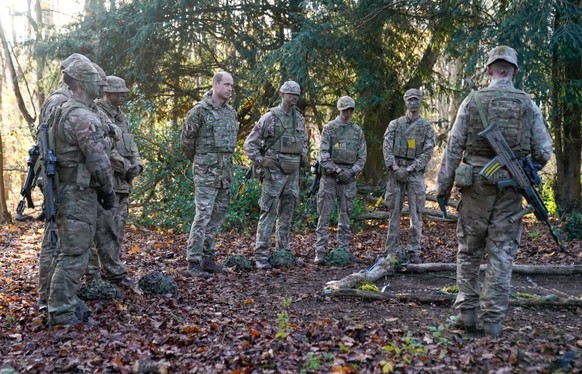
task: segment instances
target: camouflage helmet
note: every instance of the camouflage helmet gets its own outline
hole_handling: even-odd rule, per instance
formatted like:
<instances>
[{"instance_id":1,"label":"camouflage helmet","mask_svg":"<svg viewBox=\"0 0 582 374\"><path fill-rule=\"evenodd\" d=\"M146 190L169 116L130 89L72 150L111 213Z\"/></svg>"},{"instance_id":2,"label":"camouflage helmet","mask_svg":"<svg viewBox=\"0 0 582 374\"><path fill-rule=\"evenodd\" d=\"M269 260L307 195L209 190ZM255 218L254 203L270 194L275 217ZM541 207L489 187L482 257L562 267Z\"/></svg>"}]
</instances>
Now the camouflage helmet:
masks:
<instances>
[{"instance_id":1,"label":"camouflage helmet","mask_svg":"<svg viewBox=\"0 0 582 374\"><path fill-rule=\"evenodd\" d=\"M413 88L408 90L407 90L403 96L404 100L406 100L411 97L415 97L419 99L420 100L422 100L422 96L421 91L415 88Z\"/></svg>"},{"instance_id":2,"label":"camouflage helmet","mask_svg":"<svg viewBox=\"0 0 582 374\"><path fill-rule=\"evenodd\" d=\"M103 91L107 93L125 93L129 92L129 90L126 86L125 80L121 78L116 76L111 75L106 78L107 81L107 85L108 86L104 87Z\"/></svg>"},{"instance_id":3,"label":"camouflage helmet","mask_svg":"<svg viewBox=\"0 0 582 374\"><path fill-rule=\"evenodd\" d=\"M298 83L294 81L287 81L285 82L284 82L280 89L281 94L282 93L288 93L295 94L299 95L302 92Z\"/></svg>"},{"instance_id":4,"label":"camouflage helmet","mask_svg":"<svg viewBox=\"0 0 582 374\"><path fill-rule=\"evenodd\" d=\"M355 107L355 103L354 99L348 96L343 96L338 99L337 104L337 109L341 111L350 108L354 109Z\"/></svg>"},{"instance_id":5,"label":"camouflage helmet","mask_svg":"<svg viewBox=\"0 0 582 374\"><path fill-rule=\"evenodd\" d=\"M486 65L488 66L497 60L503 60L508 62L514 65L517 70L518 66L518 59L516 51L512 48L507 46L497 46L490 51L488 59Z\"/></svg>"},{"instance_id":6,"label":"camouflage helmet","mask_svg":"<svg viewBox=\"0 0 582 374\"><path fill-rule=\"evenodd\" d=\"M72 78L79 81L84 82L100 82L101 80L100 75L91 62L81 61L73 61L63 72Z\"/></svg>"},{"instance_id":7,"label":"camouflage helmet","mask_svg":"<svg viewBox=\"0 0 582 374\"><path fill-rule=\"evenodd\" d=\"M106 74L102 68L97 64L93 62L92 63L93 67L96 69L99 74L100 77L102 82L105 84L106 84Z\"/></svg>"},{"instance_id":8,"label":"camouflage helmet","mask_svg":"<svg viewBox=\"0 0 582 374\"><path fill-rule=\"evenodd\" d=\"M85 56L81 54L77 53L73 53L65 59L61 61L61 70L63 70L67 68L72 62L77 61L81 61L90 62L90 60Z\"/></svg>"}]
</instances>

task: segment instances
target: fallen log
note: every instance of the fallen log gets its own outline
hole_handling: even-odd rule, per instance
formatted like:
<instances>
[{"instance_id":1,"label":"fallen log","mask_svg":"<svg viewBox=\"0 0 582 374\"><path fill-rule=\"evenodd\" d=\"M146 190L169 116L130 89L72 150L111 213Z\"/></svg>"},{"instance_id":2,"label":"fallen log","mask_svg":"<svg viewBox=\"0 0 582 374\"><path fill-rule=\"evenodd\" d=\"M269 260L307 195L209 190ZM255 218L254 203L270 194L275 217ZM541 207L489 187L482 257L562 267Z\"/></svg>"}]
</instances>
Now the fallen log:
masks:
<instances>
[{"instance_id":1,"label":"fallen log","mask_svg":"<svg viewBox=\"0 0 582 374\"><path fill-rule=\"evenodd\" d=\"M344 289L324 290L324 295L328 296L339 297L361 298L368 300L395 300L401 302L431 303L435 304L452 303L457 295L454 294L444 295L423 295L403 294L381 293L350 288L351 289ZM576 299L537 298L527 299L509 299L510 305L515 306L574 306L578 307L582 306L582 300Z\"/></svg>"},{"instance_id":2,"label":"fallen log","mask_svg":"<svg viewBox=\"0 0 582 374\"><path fill-rule=\"evenodd\" d=\"M457 221L458 215L451 212L447 212L448 218L446 219L442 217L442 211L433 209L427 208L422 213L423 217L434 221L453 222ZM363 214L354 218L358 221L371 220L385 220L389 219L389 212L381 211L376 211ZM402 211L403 216L409 214L409 210L406 206Z\"/></svg>"},{"instance_id":3,"label":"fallen log","mask_svg":"<svg viewBox=\"0 0 582 374\"><path fill-rule=\"evenodd\" d=\"M512 270L513 274L538 275L573 275L582 274L582 265L528 265L514 264ZM424 263L422 264L408 264L404 266L398 267L397 272L406 273L446 272L456 272L456 263ZM484 264L480 266L480 271L485 271L488 266Z\"/></svg>"},{"instance_id":4,"label":"fallen log","mask_svg":"<svg viewBox=\"0 0 582 374\"><path fill-rule=\"evenodd\" d=\"M374 282L382 277L389 276L397 272L402 273L410 273L417 274L429 272L456 272L456 263L433 263L413 264L399 265L398 261L394 255L390 255L381 258L369 269L365 269L347 276L339 280L327 282L325 289L349 289L354 287L357 283L367 281ZM544 265L525 265L513 264L513 273L517 274L532 275L575 275L582 274L582 265L558 265L554 266ZM480 265L480 271L486 271L487 265Z\"/></svg>"}]
</instances>

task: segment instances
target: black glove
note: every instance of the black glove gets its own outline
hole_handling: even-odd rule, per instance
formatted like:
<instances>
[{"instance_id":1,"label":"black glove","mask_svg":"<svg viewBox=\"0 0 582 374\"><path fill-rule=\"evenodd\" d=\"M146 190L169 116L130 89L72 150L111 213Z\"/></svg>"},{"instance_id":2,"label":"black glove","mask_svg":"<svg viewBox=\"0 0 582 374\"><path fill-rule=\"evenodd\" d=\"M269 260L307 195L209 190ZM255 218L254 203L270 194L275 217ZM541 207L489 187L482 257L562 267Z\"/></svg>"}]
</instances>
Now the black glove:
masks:
<instances>
[{"instance_id":1,"label":"black glove","mask_svg":"<svg viewBox=\"0 0 582 374\"><path fill-rule=\"evenodd\" d=\"M355 174L352 169L348 169L340 172L337 176L338 181L345 183L349 182Z\"/></svg>"},{"instance_id":2,"label":"black glove","mask_svg":"<svg viewBox=\"0 0 582 374\"><path fill-rule=\"evenodd\" d=\"M105 210L109 210L113 208L115 201L115 193L112 189L112 191L108 193L104 193L100 191L97 192L97 198L98 202L102 207Z\"/></svg>"},{"instance_id":3,"label":"black glove","mask_svg":"<svg viewBox=\"0 0 582 374\"><path fill-rule=\"evenodd\" d=\"M404 168L400 168L394 172L395 177L397 181L401 183L405 183L408 182L408 173Z\"/></svg>"},{"instance_id":4,"label":"black glove","mask_svg":"<svg viewBox=\"0 0 582 374\"><path fill-rule=\"evenodd\" d=\"M126 178L129 180L131 180L136 177L141 173L143 169L141 165L134 165L130 167L126 173Z\"/></svg>"},{"instance_id":5,"label":"black glove","mask_svg":"<svg viewBox=\"0 0 582 374\"><path fill-rule=\"evenodd\" d=\"M276 160L270 157L264 157L261 161L260 163L263 168L267 168L267 169L271 168L275 168L278 166Z\"/></svg>"}]
</instances>

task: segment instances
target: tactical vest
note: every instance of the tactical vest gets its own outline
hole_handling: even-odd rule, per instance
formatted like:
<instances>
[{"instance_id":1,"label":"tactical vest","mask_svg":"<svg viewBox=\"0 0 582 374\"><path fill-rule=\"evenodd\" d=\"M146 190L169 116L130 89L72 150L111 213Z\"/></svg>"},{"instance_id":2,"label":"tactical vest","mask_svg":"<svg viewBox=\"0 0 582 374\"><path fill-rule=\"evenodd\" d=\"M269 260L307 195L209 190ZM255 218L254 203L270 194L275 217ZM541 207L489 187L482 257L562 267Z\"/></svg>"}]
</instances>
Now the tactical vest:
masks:
<instances>
[{"instance_id":1,"label":"tactical vest","mask_svg":"<svg viewBox=\"0 0 582 374\"><path fill-rule=\"evenodd\" d=\"M296 108L293 108L293 116L287 116L280 107L275 107L270 109L270 111L275 118L275 136L274 143L269 147L275 151L275 152L283 154L301 155L303 151L303 146L306 138L304 118L295 112Z\"/></svg>"},{"instance_id":2,"label":"tactical vest","mask_svg":"<svg viewBox=\"0 0 582 374\"><path fill-rule=\"evenodd\" d=\"M335 120L330 126L330 142L331 148L330 150L331 160L338 165L352 165L356 163L360 144L361 134L361 129L356 125L352 123L346 124L342 124Z\"/></svg>"},{"instance_id":3,"label":"tactical vest","mask_svg":"<svg viewBox=\"0 0 582 374\"><path fill-rule=\"evenodd\" d=\"M420 117L413 122L409 124L406 115L397 119L397 123L394 135L393 146L393 153L395 157L402 158L409 160L413 160L422 153L424 147L424 143L430 127L430 124L424 119Z\"/></svg>"},{"instance_id":4,"label":"tactical vest","mask_svg":"<svg viewBox=\"0 0 582 374\"><path fill-rule=\"evenodd\" d=\"M85 157L77 144L71 144L65 141L64 122L69 116L72 111L76 109L83 109L93 112L88 107L75 100L69 100L52 113L48 121L48 132L49 146L55 153L57 157L57 173L59 183L75 183L82 187L89 187L91 184L91 176L85 164Z\"/></svg>"},{"instance_id":5,"label":"tactical vest","mask_svg":"<svg viewBox=\"0 0 582 374\"><path fill-rule=\"evenodd\" d=\"M488 125L497 124L501 130L510 147L517 157L523 157L529 154L531 150L531 131L533 123L533 111L528 95L520 90L508 87L501 88L497 87L489 87L480 90L474 94L472 102L468 107L469 117L469 124L467 138L466 153L470 155L493 158L496 154L485 138L477 134L485 129L481 120L475 100L479 100L482 109L488 121Z\"/></svg>"},{"instance_id":6,"label":"tactical vest","mask_svg":"<svg viewBox=\"0 0 582 374\"><path fill-rule=\"evenodd\" d=\"M238 125L235 110L229 107L217 109L204 101L199 104L202 108L201 113L204 119L202 126L200 127L196 141L196 154L215 153L233 153L237 143Z\"/></svg>"}]
</instances>

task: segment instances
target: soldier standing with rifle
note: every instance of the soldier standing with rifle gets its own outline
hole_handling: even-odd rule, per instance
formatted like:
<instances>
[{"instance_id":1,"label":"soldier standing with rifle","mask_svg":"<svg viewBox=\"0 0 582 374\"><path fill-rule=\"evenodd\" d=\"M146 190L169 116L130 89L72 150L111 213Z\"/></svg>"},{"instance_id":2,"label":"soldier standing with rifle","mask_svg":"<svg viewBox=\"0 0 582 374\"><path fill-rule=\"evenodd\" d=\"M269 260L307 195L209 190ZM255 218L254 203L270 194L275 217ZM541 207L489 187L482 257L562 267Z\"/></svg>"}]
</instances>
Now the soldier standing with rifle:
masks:
<instances>
[{"instance_id":1,"label":"soldier standing with rifle","mask_svg":"<svg viewBox=\"0 0 582 374\"><path fill-rule=\"evenodd\" d=\"M53 260L48 301L49 325L69 325L81 322L75 313L79 301L76 295L80 282L88 263L89 252L92 247L97 219L97 203L105 209L112 209L115 199L111 166L104 144L100 118L95 112L93 100L98 97L103 83L96 69L89 62L75 61L63 71L65 82L71 90L71 99L59 108L53 123L49 130L49 145L54 150L58 163L56 173L58 180L55 199L56 205L56 220L59 239L56 258Z\"/></svg>"},{"instance_id":2,"label":"soldier standing with rifle","mask_svg":"<svg viewBox=\"0 0 582 374\"><path fill-rule=\"evenodd\" d=\"M539 109L525 92L515 88L512 80L518 69L518 58L515 50L506 46L497 46L490 51L486 69L492 81L489 86L471 94L462 102L448 140L438 177L438 198L447 201L454 183L461 188L457 234L458 242L457 265L457 282L459 290L454 306L460 313L457 320L458 325L470 329L476 329L478 313L483 325L485 334L494 337L501 336L502 322L507 310L513 259L520 241L521 229L522 196L516 189L500 187L512 178L510 169L503 167L488 179L479 172L501 151L491 147L484 130L494 126L499 128L511 151L518 158L531 157L534 162L545 165L552 155L552 142ZM478 284L479 266L485 254L487 255L487 268L482 288Z\"/></svg>"},{"instance_id":3,"label":"soldier standing with rifle","mask_svg":"<svg viewBox=\"0 0 582 374\"><path fill-rule=\"evenodd\" d=\"M338 202L338 221L337 240L338 248L350 253L351 232L350 227L350 216L353 208L355 195L357 191L355 178L363 169L366 161L367 153L366 142L362 129L351 121L355 106L355 102L350 96L341 96L337 103L337 108L340 112L337 118L325 125L322 132L319 150L319 160L322 171L322 177L318 195L317 204L319 217L316 232L316 250L314 262L319 265L325 263L325 259L329 237L329 225L334 203L334 197Z\"/></svg>"}]
</instances>

